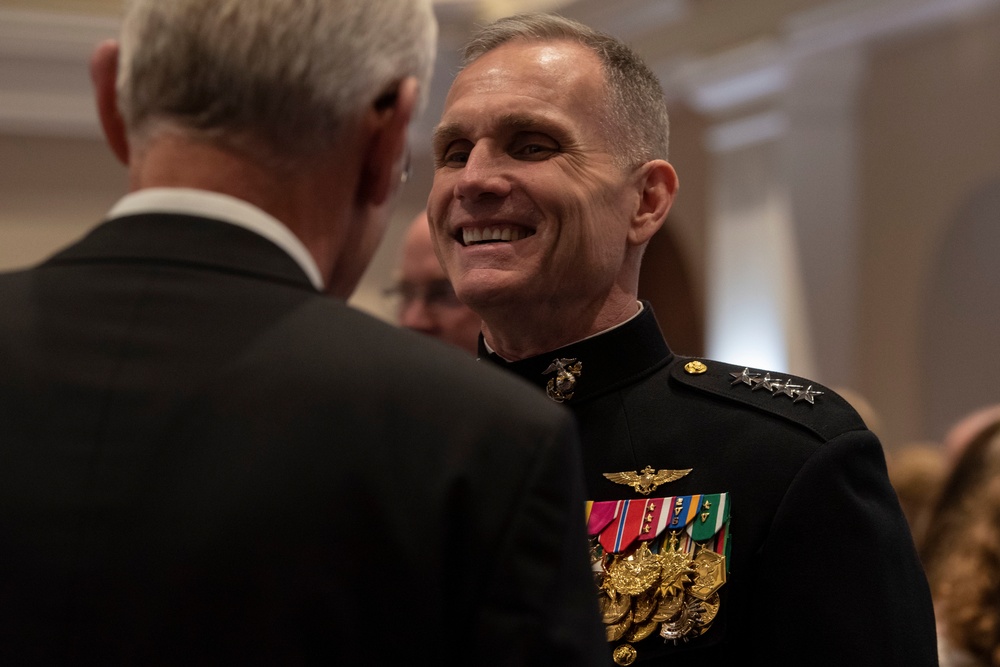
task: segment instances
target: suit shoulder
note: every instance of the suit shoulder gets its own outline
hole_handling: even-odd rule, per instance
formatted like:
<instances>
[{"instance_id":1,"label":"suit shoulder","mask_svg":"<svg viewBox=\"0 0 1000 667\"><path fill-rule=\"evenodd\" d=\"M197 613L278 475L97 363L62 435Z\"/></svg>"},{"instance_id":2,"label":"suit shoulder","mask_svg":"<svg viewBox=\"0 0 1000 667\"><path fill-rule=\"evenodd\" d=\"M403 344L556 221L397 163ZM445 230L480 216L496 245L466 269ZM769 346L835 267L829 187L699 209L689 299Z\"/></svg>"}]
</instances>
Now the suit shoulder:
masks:
<instances>
[{"instance_id":1,"label":"suit shoulder","mask_svg":"<svg viewBox=\"0 0 1000 667\"><path fill-rule=\"evenodd\" d=\"M803 377L781 372L742 366L709 359L677 356L669 365L672 379L695 391L707 393L796 423L812 431L826 441L845 432L867 428L861 416L847 400L828 387Z\"/></svg>"}]
</instances>

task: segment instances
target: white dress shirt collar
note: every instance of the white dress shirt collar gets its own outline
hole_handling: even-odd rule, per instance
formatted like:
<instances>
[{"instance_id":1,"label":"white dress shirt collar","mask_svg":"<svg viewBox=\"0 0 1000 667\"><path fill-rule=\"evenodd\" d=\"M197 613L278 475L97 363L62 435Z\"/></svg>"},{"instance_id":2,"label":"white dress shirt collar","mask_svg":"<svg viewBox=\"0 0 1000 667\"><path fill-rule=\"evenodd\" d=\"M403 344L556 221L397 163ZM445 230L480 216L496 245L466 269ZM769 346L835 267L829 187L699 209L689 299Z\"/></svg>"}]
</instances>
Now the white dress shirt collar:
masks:
<instances>
[{"instance_id":1,"label":"white dress shirt collar","mask_svg":"<svg viewBox=\"0 0 1000 667\"><path fill-rule=\"evenodd\" d=\"M191 215L215 219L240 226L268 239L281 248L297 262L319 292L324 290L323 279L313 258L301 241L284 225L277 219L250 203L224 194L188 188L148 188L129 193L117 202L108 213L108 218L145 213L170 213Z\"/></svg>"}]
</instances>

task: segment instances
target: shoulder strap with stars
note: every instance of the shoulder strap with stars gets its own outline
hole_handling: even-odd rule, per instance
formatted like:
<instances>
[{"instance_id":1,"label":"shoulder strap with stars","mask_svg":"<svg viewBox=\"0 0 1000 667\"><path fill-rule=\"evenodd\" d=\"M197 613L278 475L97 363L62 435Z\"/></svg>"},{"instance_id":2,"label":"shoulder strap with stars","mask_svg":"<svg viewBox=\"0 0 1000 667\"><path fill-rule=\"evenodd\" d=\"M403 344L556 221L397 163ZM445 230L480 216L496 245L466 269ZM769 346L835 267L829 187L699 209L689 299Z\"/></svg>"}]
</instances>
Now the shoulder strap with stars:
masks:
<instances>
[{"instance_id":1,"label":"shoulder strap with stars","mask_svg":"<svg viewBox=\"0 0 1000 667\"><path fill-rule=\"evenodd\" d=\"M847 431L867 428L860 416L850 403L830 389L808 379L788 374L740 366L712 360L678 357L672 362L670 371L673 379L689 387L754 407L790 420L809 429L824 439L830 439Z\"/></svg>"}]
</instances>

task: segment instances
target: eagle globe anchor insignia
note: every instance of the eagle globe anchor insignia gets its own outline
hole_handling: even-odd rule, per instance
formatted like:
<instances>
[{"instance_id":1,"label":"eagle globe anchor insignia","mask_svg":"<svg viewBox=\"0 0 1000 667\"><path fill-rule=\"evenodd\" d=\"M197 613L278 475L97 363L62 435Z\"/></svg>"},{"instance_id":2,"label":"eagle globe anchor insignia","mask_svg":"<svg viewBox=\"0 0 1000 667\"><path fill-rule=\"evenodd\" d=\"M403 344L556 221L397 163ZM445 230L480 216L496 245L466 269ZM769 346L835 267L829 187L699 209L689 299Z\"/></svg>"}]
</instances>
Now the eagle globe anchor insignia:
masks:
<instances>
[{"instance_id":1,"label":"eagle globe anchor insignia","mask_svg":"<svg viewBox=\"0 0 1000 667\"><path fill-rule=\"evenodd\" d=\"M575 359L560 358L553 361L542 374L546 375L555 372L556 376L548 380L546 390L548 397L554 401L561 403L572 398L574 393L577 379L582 374L582 363Z\"/></svg>"},{"instance_id":2,"label":"eagle globe anchor insignia","mask_svg":"<svg viewBox=\"0 0 1000 667\"><path fill-rule=\"evenodd\" d=\"M718 614L721 604L718 590L726 583L730 508L727 493L588 502L587 522L591 543L591 561L607 640L613 644L612 655L615 664L628 666L638 657L637 643L657 633L664 641L686 642L708 631ZM692 470L656 470L648 466L639 472L605 473L607 479L630 486L645 496L659 485L682 477Z\"/></svg>"}]
</instances>

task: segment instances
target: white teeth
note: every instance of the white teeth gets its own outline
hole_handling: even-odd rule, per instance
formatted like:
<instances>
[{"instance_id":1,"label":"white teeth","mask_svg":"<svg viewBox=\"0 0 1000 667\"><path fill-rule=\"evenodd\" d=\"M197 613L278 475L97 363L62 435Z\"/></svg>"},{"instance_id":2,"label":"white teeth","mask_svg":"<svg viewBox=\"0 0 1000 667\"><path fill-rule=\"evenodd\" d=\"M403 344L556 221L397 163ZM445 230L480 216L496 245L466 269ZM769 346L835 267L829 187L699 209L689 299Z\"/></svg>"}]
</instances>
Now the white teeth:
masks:
<instances>
[{"instance_id":1,"label":"white teeth","mask_svg":"<svg viewBox=\"0 0 1000 667\"><path fill-rule=\"evenodd\" d=\"M463 228L462 232L463 244L468 245L482 242L497 241L514 242L531 235L531 232L515 227L505 226L480 229L478 228Z\"/></svg>"}]
</instances>

